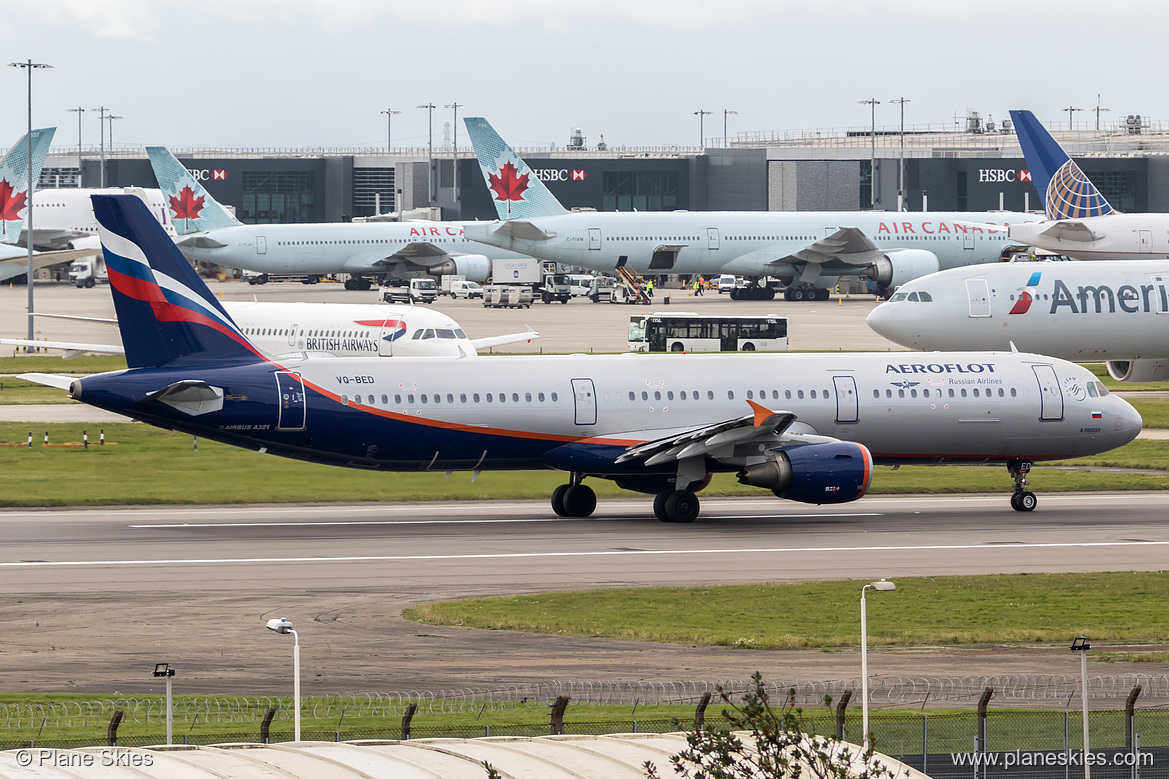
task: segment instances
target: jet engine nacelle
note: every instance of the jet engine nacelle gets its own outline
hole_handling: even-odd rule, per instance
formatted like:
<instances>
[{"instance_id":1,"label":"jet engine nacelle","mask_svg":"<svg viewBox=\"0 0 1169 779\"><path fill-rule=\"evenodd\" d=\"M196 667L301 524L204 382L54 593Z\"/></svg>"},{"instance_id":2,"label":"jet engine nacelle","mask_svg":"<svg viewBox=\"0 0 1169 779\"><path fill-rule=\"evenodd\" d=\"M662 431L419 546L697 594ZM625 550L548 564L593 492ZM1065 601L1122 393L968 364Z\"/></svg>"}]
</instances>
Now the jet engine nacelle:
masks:
<instances>
[{"instance_id":1,"label":"jet engine nacelle","mask_svg":"<svg viewBox=\"0 0 1169 779\"><path fill-rule=\"evenodd\" d=\"M429 275L435 276L452 275L463 275L468 281L483 282L487 280L490 270L490 261L485 255L478 255L466 254L453 257L435 265L429 266L427 271Z\"/></svg>"},{"instance_id":2,"label":"jet engine nacelle","mask_svg":"<svg viewBox=\"0 0 1169 779\"><path fill-rule=\"evenodd\" d=\"M780 498L815 504L843 503L860 499L867 490L872 476L872 458L866 447L855 442L831 442L795 446L774 452L772 458L762 463L744 467L736 474L740 483L771 489Z\"/></svg>"},{"instance_id":3,"label":"jet engine nacelle","mask_svg":"<svg viewBox=\"0 0 1169 779\"><path fill-rule=\"evenodd\" d=\"M880 288L894 288L917 278L938 272L940 268L939 261L936 255L929 251L916 249L893 250L875 262L864 275L876 282Z\"/></svg>"},{"instance_id":4,"label":"jet engine nacelle","mask_svg":"<svg viewBox=\"0 0 1169 779\"><path fill-rule=\"evenodd\" d=\"M1139 382L1162 381L1169 379L1169 360L1161 359L1140 359L1138 360L1113 360L1106 363L1108 371L1113 379L1125 382Z\"/></svg>"}]
</instances>

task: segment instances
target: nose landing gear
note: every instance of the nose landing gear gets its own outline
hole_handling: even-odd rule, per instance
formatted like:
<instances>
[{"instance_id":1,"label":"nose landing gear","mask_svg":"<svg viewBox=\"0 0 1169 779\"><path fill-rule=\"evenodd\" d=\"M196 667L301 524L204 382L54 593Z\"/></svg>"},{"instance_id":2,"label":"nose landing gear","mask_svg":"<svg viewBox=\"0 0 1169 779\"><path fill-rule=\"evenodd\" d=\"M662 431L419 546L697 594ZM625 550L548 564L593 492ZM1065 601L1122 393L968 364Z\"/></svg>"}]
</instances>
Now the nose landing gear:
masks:
<instances>
[{"instance_id":1,"label":"nose landing gear","mask_svg":"<svg viewBox=\"0 0 1169 779\"><path fill-rule=\"evenodd\" d=\"M558 486L554 491L551 497L551 503L553 510L558 516L567 517L589 517L596 509L596 496L593 490L582 482L585 475L573 473L570 478L570 483Z\"/></svg>"},{"instance_id":2,"label":"nose landing gear","mask_svg":"<svg viewBox=\"0 0 1169 779\"><path fill-rule=\"evenodd\" d=\"M1026 476L1034 463L1029 461L1011 460L1007 464L1008 471L1014 480L1014 491L1010 500L1011 505L1014 510L1024 512L1029 512L1034 510L1037 504L1037 497L1034 493L1025 489L1028 482Z\"/></svg>"}]
</instances>

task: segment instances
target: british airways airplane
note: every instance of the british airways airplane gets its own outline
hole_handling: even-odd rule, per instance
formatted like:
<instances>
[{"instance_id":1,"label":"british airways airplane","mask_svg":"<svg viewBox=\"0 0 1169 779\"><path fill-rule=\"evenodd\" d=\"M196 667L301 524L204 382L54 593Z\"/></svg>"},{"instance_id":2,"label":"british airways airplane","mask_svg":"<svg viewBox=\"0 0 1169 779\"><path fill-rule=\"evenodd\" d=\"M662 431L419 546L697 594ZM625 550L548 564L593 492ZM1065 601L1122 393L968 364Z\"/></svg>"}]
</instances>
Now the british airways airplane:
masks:
<instances>
[{"instance_id":1,"label":"british airways airplane","mask_svg":"<svg viewBox=\"0 0 1169 779\"><path fill-rule=\"evenodd\" d=\"M949 270L907 283L866 318L872 330L905 347L926 350L1010 348L1012 344L1020 349L1079 362L1106 362L1111 377L1121 381L1143 382L1169 380L1169 261L1027 262Z\"/></svg>"},{"instance_id":2,"label":"british airways airplane","mask_svg":"<svg viewBox=\"0 0 1169 779\"><path fill-rule=\"evenodd\" d=\"M892 289L914 278L948 268L999 261L1026 247L1015 245L1007 236L1006 225L1038 219L1031 214L1004 212L991 215L960 212L596 212L568 213L526 164L482 117L464 119L501 221L467 224L463 233L472 240L557 262L603 271L625 266L642 274L731 274L755 278L778 277L786 282L785 300L828 300L829 290L843 276L871 278L883 289ZM732 298L771 299L775 290L759 284L732 292Z\"/></svg>"},{"instance_id":3,"label":"british airways airplane","mask_svg":"<svg viewBox=\"0 0 1169 779\"><path fill-rule=\"evenodd\" d=\"M1116 212L1100 192L1030 111L1012 110L1010 114L1034 184L1044 202L1046 220L1024 224L1012 224L1008 231L1011 239L1047 251L1081 260L1148 260L1169 258L1169 214L1121 214Z\"/></svg>"},{"instance_id":4,"label":"british airways airplane","mask_svg":"<svg viewBox=\"0 0 1169 779\"><path fill-rule=\"evenodd\" d=\"M346 289L368 290L374 278L407 278L420 274L440 275L459 274L473 281L484 281L489 276L491 259L517 257L517 252L469 241L464 235L464 223L426 221L324 224L319 223L244 225L214 199L165 147L146 147L158 184L168 204L170 219L178 235L178 245L187 258L265 273L351 274Z\"/></svg>"},{"instance_id":5,"label":"british airways airplane","mask_svg":"<svg viewBox=\"0 0 1169 779\"><path fill-rule=\"evenodd\" d=\"M587 478L609 478L623 488L654 495L654 513L664 522L692 522L700 511L697 495L714 472L736 471L741 482L770 490L778 497L817 505L856 501L868 491L875 464L999 462L1016 479L1011 504L1018 511L1033 511L1037 497L1025 487L1032 462L1094 454L1129 443L1139 432L1142 419L1126 401L1108 393L1087 370L1062 360L1012 352L934 353L926 356L870 353L721 355L492 357L458 362L428 359L270 359L257 349L205 286L137 197L97 196L94 201L129 369L79 378L25 373L29 380L69 389L71 398L149 423L256 451L318 463L385 471L561 470L569 477L552 495L552 511L561 516L588 517L597 505Z\"/></svg>"}]
</instances>

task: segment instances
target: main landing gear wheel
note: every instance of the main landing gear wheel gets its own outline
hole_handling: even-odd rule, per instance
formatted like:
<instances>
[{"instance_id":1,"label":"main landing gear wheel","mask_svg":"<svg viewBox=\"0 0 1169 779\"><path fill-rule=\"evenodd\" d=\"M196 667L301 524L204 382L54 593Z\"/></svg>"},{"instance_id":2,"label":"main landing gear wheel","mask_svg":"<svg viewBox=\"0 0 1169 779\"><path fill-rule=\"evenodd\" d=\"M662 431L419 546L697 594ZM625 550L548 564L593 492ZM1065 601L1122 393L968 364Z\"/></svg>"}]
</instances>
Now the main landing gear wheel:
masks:
<instances>
[{"instance_id":1,"label":"main landing gear wheel","mask_svg":"<svg viewBox=\"0 0 1169 779\"><path fill-rule=\"evenodd\" d=\"M557 487L552 494L551 499L551 505L554 512L557 516L568 516L564 502L564 497L571 485L567 484L562 484Z\"/></svg>"},{"instance_id":2,"label":"main landing gear wheel","mask_svg":"<svg viewBox=\"0 0 1169 779\"><path fill-rule=\"evenodd\" d=\"M596 495L590 487L582 484L569 485L563 496L562 501L566 516L583 518L591 515L596 507Z\"/></svg>"},{"instance_id":3,"label":"main landing gear wheel","mask_svg":"<svg viewBox=\"0 0 1169 779\"><path fill-rule=\"evenodd\" d=\"M680 491L664 491L655 496L654 507L655 514L661 521L677 523L691 523L697 518L701 504L695 493L688 490Z\"/></svg>"},{"instance_id":4,"label":"main landing gear wheel","mask_svg":"<svg viewBox=\"0 0 1169 779\"><path fill-rule=\"evenodd\" d=\"M1014 490L1010 502L1014 510L1024 512L1031 512L1037 507L1037 496L1032 492L1025 489L1028 483L1027 476L1032 466L1030 461L1012 460L1007 463L1008 471L1015 481Z\"/></svg>"}]
</instances>

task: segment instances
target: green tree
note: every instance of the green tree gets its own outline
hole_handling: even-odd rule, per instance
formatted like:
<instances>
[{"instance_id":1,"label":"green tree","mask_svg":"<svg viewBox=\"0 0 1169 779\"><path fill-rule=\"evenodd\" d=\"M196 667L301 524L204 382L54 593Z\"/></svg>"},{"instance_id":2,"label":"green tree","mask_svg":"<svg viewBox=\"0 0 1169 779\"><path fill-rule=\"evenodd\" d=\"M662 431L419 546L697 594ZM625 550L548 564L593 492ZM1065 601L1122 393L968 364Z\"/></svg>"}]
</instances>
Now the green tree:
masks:
<instances>
[{"instance_id":1,"label":"green tree","mask_svg":"<svg viewBox=\"0 0 1169 779\"><path fill-rule=\"evenodd\" d=\"M761 673L752 675L753 689L744 695L741 704L735 704L728 693L719 686L718 692L725 707L722 712L727 728L687 729L687 748L670 759L675 775L694 779L894 779L893 772L875 760L871 744L864 751L836 739L810 734L802 709L793 707L790 700L778 709L771 706ZM648 779L662 779L658 768L648 760L644 766Z\"/></svg>"}]
</instances>

